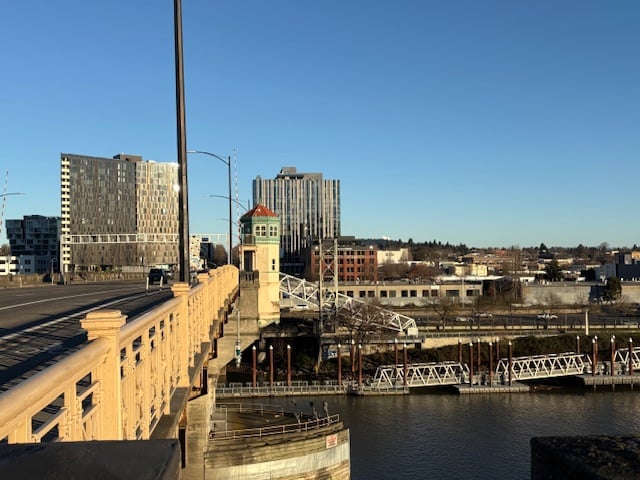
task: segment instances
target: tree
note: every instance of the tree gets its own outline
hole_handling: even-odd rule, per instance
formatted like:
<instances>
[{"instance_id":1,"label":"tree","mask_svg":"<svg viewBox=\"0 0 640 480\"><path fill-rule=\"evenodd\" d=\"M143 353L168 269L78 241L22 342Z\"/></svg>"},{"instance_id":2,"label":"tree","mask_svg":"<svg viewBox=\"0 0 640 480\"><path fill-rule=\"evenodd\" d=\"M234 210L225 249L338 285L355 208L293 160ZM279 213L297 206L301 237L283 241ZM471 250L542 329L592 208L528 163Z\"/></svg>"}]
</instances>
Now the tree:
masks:
<instances>
[{"instance_id":1,"label":"tree","mask_svg":"<svg viewBox=\"0 0 640 480\"><path fill-rule=\"evenodd\" d=\"M607 278L606 283L602 291L603 301L611 303L617 300L621 295L621 283L619 278L613 276Z\"/></svg>"},{"instance_id":2,"label":"tree","mask_svg":"<svg viewBox=\"0 0 640 480\"><path fill-rule=\"evenodd\" d=\"M440 317L441 321L441 327L444 328L446 327L446 321L448 317L453 315L460 305L459 302L452 297L449 297L445 295L437 298L431 305L432 308L436 314Z\"/></svg>"},{"instance_id":3,"label":"tree","mask_svg":"<svg viewBox=\"0 0 640 480\"><path fill-rule=\"evenodd\" d=\"M557 281L562 280L564 276L559 265L557 260L553 259L550 263L546 265L545 270L545 276L548 280L553 281Z\"/></svg>"},{"instance_id":4,"label":"tree","mask_svg":"<svg viewBox=\"0 0 640 480\"><path fill-rule=\"evenodd\" d=\"M225 248L221 245L216 245L213 252L213 262L217 265L224 265L228 263L228 254Z\"/></svg>"},{"instance_id":5,"label":"tree","mask_svg":"<svg viewBox=\"0 0 640 480\"><path fill-rule=\"evenodd\" d=\"M4 244L0 246L0 256L7 256L11 254L10 246L8 244Z\"/></svg>"}]
</instances>

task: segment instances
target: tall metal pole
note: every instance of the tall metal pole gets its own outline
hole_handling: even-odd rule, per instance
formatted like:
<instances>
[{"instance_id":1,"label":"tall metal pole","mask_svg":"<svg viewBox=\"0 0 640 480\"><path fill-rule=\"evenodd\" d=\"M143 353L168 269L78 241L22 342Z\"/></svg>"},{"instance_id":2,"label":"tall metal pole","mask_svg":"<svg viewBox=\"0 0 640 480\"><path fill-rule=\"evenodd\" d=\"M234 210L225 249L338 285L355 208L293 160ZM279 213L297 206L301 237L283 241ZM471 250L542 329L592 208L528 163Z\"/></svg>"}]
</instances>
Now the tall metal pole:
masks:
<instances>
[{"instance_id":1,"label":"tall metal pole","mask_svg":"<svg viewBox=\"0 0 640 480\"><path fill-rule=\"evenodd\" d=\"M291 346L287 344L287 386L291 388Z\"/></svg>"},{"instance_id":2,"label":"tall metal pole","mask_svg":"<svg viewBox=\"0 0 640 480\"><path fill-rule=\"evenodd\" d=\"M188 198L187 164L186 141L186 122L184 90L183 46L182 37L182 21L181 0L174 0L174 18L175 52L176 100L177 129L178 162L179 236L179 263L180 267L179 276L180 282L188 282L190 270Z\"/></svg>"},{"instance_id":3,"label":"tall metal pole","mask_svg":"<svg viewBox=\"0 0 640 480\"><path fill-rule=\"evenodd\" d=\"M361 344L358 344L357 356L358 360L358 387L362 387L362 348Z\"/></svg>"},{"instance_id":4,"label":"tall metal pole","mask_svg":"<svg viewBox=\"0 0 640 480\"><path fill-rule=\"evenodd\" d=\"M341 345L339 342L337 345L337 350L338 370L338 386L341 387L342 385L342 371L341 350Z\"/></svg>"},{"instance_id":5,"label":"tall metal pole","mask_svg":"<svg viewBox=\"0 0 640 480\"><path fill-rule=\"evenodd\" d=\"M512 386L512 374L513 370L512 361L513 357L512 353L512 343L510 340L508 343L508 359L509 357L508 364L509 371L508 380L509 386Z\"/></svg>"},{"instance_id":6,"label":"tall metal pole","mask_svg":"<svg viewBox=\"0 0 640 480\"><path fill-rule=\"evenodd\" d=\"M255 344L252 348L252 387L256 389L257 383L257 352Z\"/></svg>"},{"instance_id":7,"label":"tall metal pole","mask_svg":"<svg viewBox=\"0 0 640 480\"><path fill-rule=\"evenodd\" d=\"M198 150L190 150L186 152L188 153L201 154L213 157L219 160L227 166L228 174L228 196L218 195L210 195L210 197L216 197L228 199L228 221L229 225L228 250L228 264L232 265L232 246L233 230L232 207L232 202L234 202L231 195L232 193L231 159L229 155L226 160L217 154L206 151ZM239 203L236 199L235 203Z\"/></svg>"},{"instance_id":8,"label":"tall metal pole","mask_svg":"<svg viewBox=\"0 0 640 480\"><path fill-rule=\"evenodd\" d=\"M274 370L273 349L273 345L269 345L269 352L270 372L270 387L273 387L274 377Z\"/></svg>"},{"instance_id":9,"label":"tall metal pole","mask_svg":"<svg viewBox=\"0 0 640 480\"><path fill-rule=\"evenodd\" d=\"M228 264L231 265L232 263L232 238L233 232L232 209L232 189L231 166L231 158L232 157L228 156L227 167L228 165L228 200L229 230L229 237L228 244L229 248L228 257Z\"/></svg>"},{"instance_id":10,"label":"tall metal pole","mask_svg":"<svg viewBox=\"0 0 640 480\"><path fill-rule=\"evenodd\" d=\"M489 386L491 387L493 384L493 358L492 343L490 340L488 345L489 365Z\"/></svg>"}]
</instances>

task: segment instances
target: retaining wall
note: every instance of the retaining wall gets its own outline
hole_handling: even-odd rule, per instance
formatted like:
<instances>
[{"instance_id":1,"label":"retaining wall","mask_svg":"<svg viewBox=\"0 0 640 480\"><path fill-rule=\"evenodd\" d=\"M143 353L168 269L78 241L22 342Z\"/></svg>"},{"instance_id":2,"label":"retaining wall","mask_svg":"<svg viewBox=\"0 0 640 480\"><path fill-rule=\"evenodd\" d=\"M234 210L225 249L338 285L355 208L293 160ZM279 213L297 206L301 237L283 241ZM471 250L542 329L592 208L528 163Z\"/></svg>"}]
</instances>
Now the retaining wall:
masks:
<instances>
[{"instance_id":1,"label":"retaining wall","mask_svg":"<svg viewBox=\"0 0 640 480\"><path fill-rule=\"evenodd\" d=\"M220 442L216 441L210 442L209 448L205 453L205 480L225 480L231 478L238 480L313 480L321 479L334 480L348 480L350 476L350 443L349 432L341 422L333 426L312 431L271 436L254 439L245 439Z\"/></svg>"}]
</instances>

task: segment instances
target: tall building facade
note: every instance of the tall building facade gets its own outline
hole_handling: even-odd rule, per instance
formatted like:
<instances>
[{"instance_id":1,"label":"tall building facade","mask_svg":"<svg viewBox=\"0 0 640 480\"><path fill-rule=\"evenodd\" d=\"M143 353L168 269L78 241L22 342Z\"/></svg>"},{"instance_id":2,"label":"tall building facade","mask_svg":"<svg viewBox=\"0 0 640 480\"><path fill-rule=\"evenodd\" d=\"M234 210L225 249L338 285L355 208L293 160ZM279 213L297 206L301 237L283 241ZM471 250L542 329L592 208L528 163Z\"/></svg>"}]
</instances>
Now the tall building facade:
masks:
<instances>
[{"instance_id":1,"label":"tall building facade","mask_svg":"<svg viewBox=\"0 0 640 480\"><path fill-rule=\"evenodd\" d=\"M62 153L61 158L61 260L63 271L105 268L144 269L148 266L159 265L174 265L178 263L178 242L179 222L178 218L177 163L159 163L143 160L141 156L121 154L108 158Z\"/></svg>"},{"instance_id":2,"label":"tall building facade","mask_svg":"<svg viewBox=\"0 0 640 480\"><path fill-rule=\"evenodd\" d=\"M5 223L12 256L16 257L20 268L14 273L46 273L58 270L59 243L61 227L61 217L34 215L29 215L19 219L7 219Z\"/></svg>"},{"instance_id":3,"label":"tall building facade","mask_svg":"<svg viewBox=\"0 0 640 480\"><path fill-rule=\"evenodd\" d=\"M275 213L280 219L281 228L280 245L281 266L283 270L295 273L292 265L299 263L300 271L304 270L304 254L313 242L323 239L340 237L340 180L324 180L321 173L298 173L295 167L283 167L275 179L262 179L259 175L253 182L253 205L262 204Z\"/></svg>"},{"instance_id":4,"label":"tall building facade","mask_svg":"<svg viewBox=\"0 0 640 480\"><path fill-rule=\"evenodd\" d=\"M366 245L357 241L352 237L334 239L334 245L321 245L317 241L312 248L308 249L309 255L306 263L305 278L316 282L322 273L325 282L336 276L339 282L378 282L378 250L376 245Z\"/></svg>"}]
</instances>

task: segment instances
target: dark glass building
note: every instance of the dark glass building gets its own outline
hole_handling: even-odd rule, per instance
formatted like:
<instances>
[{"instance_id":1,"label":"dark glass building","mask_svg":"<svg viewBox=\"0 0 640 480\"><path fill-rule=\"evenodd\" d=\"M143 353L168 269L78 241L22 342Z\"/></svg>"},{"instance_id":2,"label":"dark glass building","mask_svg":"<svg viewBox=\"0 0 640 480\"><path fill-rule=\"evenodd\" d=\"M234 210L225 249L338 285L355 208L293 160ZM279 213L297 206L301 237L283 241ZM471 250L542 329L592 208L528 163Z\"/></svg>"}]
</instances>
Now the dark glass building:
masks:
<instances>
[{"instance_id":1,"label":"dark glass building","mask_svg":"<svg viewBox=\"0 0 640 480\"><path fill-rule=\"evenodd\" d=\"M178 228L177 163L159 163L143 160L141 156L121 154L108 158L62 153L61 158L61 225L62 231L61 252L63 271L102 269L145 270L148 266L161 265L175 265L178 261Z\"/></svg>"}]
</instances>

